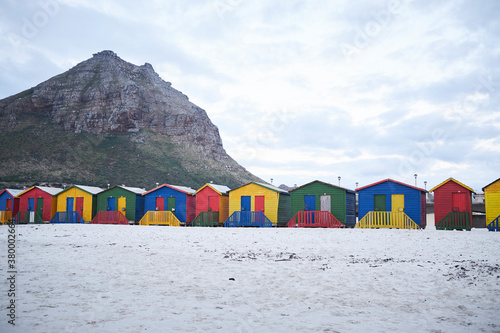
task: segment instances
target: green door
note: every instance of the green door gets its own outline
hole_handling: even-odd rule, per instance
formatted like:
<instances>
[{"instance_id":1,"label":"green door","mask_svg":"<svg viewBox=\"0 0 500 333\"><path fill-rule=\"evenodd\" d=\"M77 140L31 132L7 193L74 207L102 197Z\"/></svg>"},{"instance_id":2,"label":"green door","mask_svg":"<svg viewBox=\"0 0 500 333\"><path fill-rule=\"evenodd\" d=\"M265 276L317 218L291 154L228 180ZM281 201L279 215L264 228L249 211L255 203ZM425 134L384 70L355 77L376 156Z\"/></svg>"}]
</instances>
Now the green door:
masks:
<instances>
[{"instance_id":1,"label":"green door","mask_svg":"<svg viewBox=\"0 0 500 333\"><path fill-rule=\"evenodd\" d=\"M38 219L43 220L43 208L44 198L37 198L36 201L36 211L38 216L35 217ZM42 222L40 221L34 221L37 222Z\"/></svg>"},{"instance_id":2,"label":"green door","mask_svg":"<svg viewBox=\"0 0 500 333\"><path fill-rule=\"evenodd\" d=\"M386 211L386 195L374 195L374 211Z\"/></svg>"},{"instance_id":3,"label":"green door","mask_svg":"<svg viewBox=\"0 0 500 333\"><path fill-rule=\"evenodd\" d=\"M167 200L167 211L175 212L175 208L176 198L174 197L168 197Z\"/></svg>"}]
</instances>

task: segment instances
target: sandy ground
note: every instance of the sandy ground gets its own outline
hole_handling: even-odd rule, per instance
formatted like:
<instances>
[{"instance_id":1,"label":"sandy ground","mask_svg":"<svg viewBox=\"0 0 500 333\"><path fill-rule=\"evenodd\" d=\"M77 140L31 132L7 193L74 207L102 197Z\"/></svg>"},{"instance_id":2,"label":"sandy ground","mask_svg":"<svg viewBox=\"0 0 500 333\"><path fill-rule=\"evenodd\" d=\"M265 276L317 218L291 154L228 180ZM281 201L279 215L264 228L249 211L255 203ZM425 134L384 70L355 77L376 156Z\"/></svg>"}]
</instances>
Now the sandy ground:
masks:
<instances>
[{"instance_id":1,"label":"sandy ground","mask_svg":"<svg viewBox=\"0 0 500 333\"><path fill-rule=\"evenodd\" d=\"M16 327L8 324L7 310L9 289L6 245L0 256L0 271L2 278L2 309L0 332L500 332L500 234L474 229L470 232L425 230L296 229L212 228L185 228L150 226L76 225L24 225L16 227ZM7 226L0 227L0 242L7 245Z\"/></svg>"}]
</instances>

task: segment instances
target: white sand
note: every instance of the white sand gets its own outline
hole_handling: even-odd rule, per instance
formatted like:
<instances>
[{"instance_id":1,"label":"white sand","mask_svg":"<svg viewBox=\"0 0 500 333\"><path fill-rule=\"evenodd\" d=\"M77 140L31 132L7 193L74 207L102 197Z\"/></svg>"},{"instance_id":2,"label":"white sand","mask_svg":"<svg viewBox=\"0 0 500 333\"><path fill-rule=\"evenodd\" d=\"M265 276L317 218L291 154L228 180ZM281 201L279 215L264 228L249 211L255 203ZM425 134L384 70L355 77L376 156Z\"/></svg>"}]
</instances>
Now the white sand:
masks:
<instances>
[{"instance_id":1,"label":"white sand","mask_svg":"<svg viewBox=\"0 0 500 333\"><path fill-rule=\"evenodd\" d=\"M500 234L477 230L469 232L424 230L293 229L191 228L144 226L88 225L24 225L16 227L17 234L16 327L7 324L7 253L5 245L0 256L0 270L2 278L2 307L0 332L482 332L500 332ZM0 226L0 240L6 245L7 229Z\"/></svg>"}]
</instances>

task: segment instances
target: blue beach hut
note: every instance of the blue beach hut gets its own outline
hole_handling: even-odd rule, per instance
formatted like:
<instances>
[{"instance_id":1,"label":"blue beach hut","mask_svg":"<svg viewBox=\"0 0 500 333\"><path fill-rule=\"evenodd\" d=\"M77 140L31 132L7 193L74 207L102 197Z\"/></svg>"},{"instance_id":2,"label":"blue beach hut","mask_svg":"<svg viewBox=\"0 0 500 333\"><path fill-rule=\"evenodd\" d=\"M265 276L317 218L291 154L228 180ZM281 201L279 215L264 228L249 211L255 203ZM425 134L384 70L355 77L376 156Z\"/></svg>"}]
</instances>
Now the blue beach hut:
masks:
<instances>
[{"instance_id":1,"label":"blue beach hut","mask_svg":"<svg viewBox=\"0 0 500 333\"><path fill-rule=\"evenodd\" d=\"M358 211L359 221L357 226L361 228L425 228L426 224L426 190L390 179L386 179L357 189L358 197Z\"/></svg>"}]
</instances>

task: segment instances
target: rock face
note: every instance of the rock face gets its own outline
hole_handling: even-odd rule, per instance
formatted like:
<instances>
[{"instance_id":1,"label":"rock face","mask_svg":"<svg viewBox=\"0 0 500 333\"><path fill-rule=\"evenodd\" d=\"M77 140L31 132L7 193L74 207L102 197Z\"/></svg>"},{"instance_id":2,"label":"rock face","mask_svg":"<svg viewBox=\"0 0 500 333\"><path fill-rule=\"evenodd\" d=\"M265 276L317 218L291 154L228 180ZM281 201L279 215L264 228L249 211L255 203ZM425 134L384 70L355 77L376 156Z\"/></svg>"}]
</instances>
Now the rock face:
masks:
<instances>
[{"instance_id":1,"label":"rock face","mask_svg":"<svg viewBox=\"0 0 500 333\"><path fill-rule=\"evenodd\" d=\"M93 55L91 59L82 62L69 70L19 94L0 100L0 131L14 133L22 131L23 135L30 130L28 124L34 119L42 119L54 131L77 134L85 133L87 138L92 137L99 142L111 136L126 136L137 145L163 140L170 145L170 152L158 152L165 158L178 160L185 172L198 173L197 165L204 170L203 174L208 177L207 165L214 170L214 174L220 174L220 167L228 174L222 177L236 186L245 182L258 179L240 166L225 153L217 127L212 123L204 110L190 102L187 96L172 87L170 82L163 81L149 63L137 66L120 59L113 51L103 51ZM7 178L12 177L12 172L5 171L5 167L15 168L17 164L12 161L0 162L0 177ZM39 176L61 181L55 175L45 172ZM213 179L191 181L201 184ZM80 181L92 181L92 179L74 179ZM108 177L99 181L113 181ZM16 178L18 182L21 176L16 174ZM93 177L94 181L101 177ZM199 184L184 184L193 186Z\"/></svg>"},{"instance_id":2,"label":"rock face","mask_svg":"<svg viewBox=\"0 0 500 333\"><path fill-rule=\"evenodd\" d=\"M26 113L43 113L49 115L52 123L56 124L66 131L115 134L127 132L137 132L141 129L147 128L159 133L173 137L180 142L187 140L201 144L215 154L223 155L224 151L217 127L213 125L204 110L189 102L188 97L171 87L171 83L163 81L148 62L141 66L136 66L121 59L113 51L102 51L66 72L42 83L31 89L32 93L20 99L7 99L0 102L3 117L9 117L7 125L11 128L17 126L19 115Z\"/></svg>"}]
</instances>

